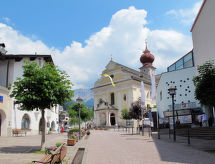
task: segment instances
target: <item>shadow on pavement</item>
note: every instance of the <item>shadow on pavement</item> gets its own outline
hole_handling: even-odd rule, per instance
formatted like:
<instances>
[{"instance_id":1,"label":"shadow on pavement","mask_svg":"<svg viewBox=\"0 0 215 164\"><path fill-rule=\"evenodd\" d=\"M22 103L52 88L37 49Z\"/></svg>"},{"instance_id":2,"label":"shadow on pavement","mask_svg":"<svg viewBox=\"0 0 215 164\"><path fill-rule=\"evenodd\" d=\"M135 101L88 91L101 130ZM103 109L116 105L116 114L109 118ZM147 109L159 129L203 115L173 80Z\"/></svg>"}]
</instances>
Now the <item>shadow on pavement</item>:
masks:
<instances>
[{"instance_id":1,"label":"shadow on pavement","mask_svg":"<svg viewBox=\"0 0 215 164\"><path fill-rule=\"evenodd\" d=\"M40 146L14 146L10 147L1 147L0 149L0 153L31 153L29 152L40 150Z\"/></svg>"},{"instance_id":2,"label":"shadow on pavement","mask_svg":"<svg viewBox=\"0 0 215 164\"><path fill-rule=\"evenodd\" d=\"M158 151L162 161L172 162L181 163L188 163L192 164L201 163L205 163L209 164L210 163L214 163L213 158L214 160L213 154L201 151L200 150L188 145L187 144L185 139L183 138L177 138L177 142L175 143L173 142L173 138L169 139L167 135L164 139L162 135L160 140L157 138L157 134L152 134L152 139Z\"/></svg>"},{"instance_id":3,"label":"shadow on pavement","mask_svg":"<svg viewBox=\"0 0 215 164\"><path fill-rule=\"evenodd\" d=\"M143 141L143 139L137 138L124 138L127 140L138 140Z\"/></svg>"}]
</instances>

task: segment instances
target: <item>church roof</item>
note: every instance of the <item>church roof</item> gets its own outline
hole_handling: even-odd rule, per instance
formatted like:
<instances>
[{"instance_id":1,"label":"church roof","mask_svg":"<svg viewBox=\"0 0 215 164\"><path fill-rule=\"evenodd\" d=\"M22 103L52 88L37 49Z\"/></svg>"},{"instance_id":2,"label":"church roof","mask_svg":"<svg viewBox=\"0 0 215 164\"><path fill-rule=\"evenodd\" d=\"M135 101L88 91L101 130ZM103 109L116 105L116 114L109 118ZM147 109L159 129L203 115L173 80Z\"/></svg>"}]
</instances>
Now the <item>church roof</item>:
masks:
<instances>
[{"instance_id":1,"label":"church roof","mask_svg":"<svg viewBox=\"0 0 215 164\"><path fill-rule=\"evenodd\" d=\"M119 110L117 108L110 104L107 104L109 103L105 101L101 99L100 98L99 104L97 104L96 110L108 110L106 109L111 110Z\"/></svg>"},{"instance_id":2,"label":"church roof","mask_svg":"<svg viewBox=\"0 0 215 164\"><path fill-rule=\"evenodd\" d=\"M107 65L105 70L102 73L102 74L107 73L107 68L110 64L114 64L119 67L121 71L127 74L128 74L127 79L125 79L118 81L114 81L115 84L131 80L134 80L139 82L143 81L145 85L146 84L151 85L151 83L150 76L147 74L143 72L140 73L139 71L135 70L124 65L118 63L112 60L107 64ZM95 87L91 89L99 88L107 86L112 85L111 83L100 85L96 85L97 82L100 82L98 81L102 79L101 78L95 83ZM159 76L157 76L156 79L156 83L158 82L159 78Z\"/></svg>"}]
</instances>

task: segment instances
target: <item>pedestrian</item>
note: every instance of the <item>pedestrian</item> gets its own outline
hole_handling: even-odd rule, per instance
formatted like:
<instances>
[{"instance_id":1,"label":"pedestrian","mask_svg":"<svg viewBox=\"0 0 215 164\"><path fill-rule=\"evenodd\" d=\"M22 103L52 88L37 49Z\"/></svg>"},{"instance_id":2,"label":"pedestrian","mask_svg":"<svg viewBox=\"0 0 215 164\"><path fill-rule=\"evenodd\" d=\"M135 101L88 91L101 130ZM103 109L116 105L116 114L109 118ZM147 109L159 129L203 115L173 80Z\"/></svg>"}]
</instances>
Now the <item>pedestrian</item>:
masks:
<instances>
[{"instance_id":1,"label":"pedestrian","mask_svg":"<svg viewBox=\"0 0 215 164\"><path fill-rule=\"evenodd\" d=\"M204 112L202 115L202 126L205 127L207 126L207 116Z\"/></svg>"},{"instance_id":2,"label":"pedestrian","mask_svg":"<svg viewBox=\"0 0 215 164\"><path fill-rule=\"evenodd\" d=\"M200 127L202 127L202 115L198 115L198 119Z\"/></svg>"},{"instance_id":3,"label":"pedestrian","mask_svg":"<svg viewBox=\"0 0 215 164\"><path fill-rule=\"evenodd\" d=\"M179 126L180 124L180 120L178 118L176 121L176 125Z\"/></svg>"},{"instance_id":4,"label":"pedestrian","mask_svg":"<svg viewBox=\"0 0 215 164\"><path fill-rule=\"evenodd\" d=\"M209 127L212 127L213 126L214 118L213 117L209 117L208 121Z\"/></svg>"},{"instance_id":5,"label":"pedestrian","mask_svg":"<svg viewBox=\"0 0 215 164\"><path fill-rule=\"evenodd\" d=\"M61 132L61 134L63 134L64 129L62 125L60 130Z\"/></svg>"},{"instance_id":6,"label":"pedestrian","mask_svg":"<svg viewBox=\"0 0 215 164\"><path fill-rule=\"evenodd\" d=\"M59 135L60 131L60 125L58 125L57 132Z\"/></svg>"}]
</instances>

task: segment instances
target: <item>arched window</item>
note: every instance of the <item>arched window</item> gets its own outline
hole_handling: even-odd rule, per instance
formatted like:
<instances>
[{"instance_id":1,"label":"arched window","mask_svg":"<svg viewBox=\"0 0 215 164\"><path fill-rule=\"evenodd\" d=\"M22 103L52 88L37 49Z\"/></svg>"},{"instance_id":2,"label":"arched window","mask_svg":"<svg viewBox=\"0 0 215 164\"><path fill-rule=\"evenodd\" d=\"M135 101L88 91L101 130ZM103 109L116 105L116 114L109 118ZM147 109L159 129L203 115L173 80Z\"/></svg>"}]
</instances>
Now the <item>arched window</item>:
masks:
<instances>
[{"instance_id":1,"label":"arched window","mask_svg":"<svg viewBox=\"0 0 215 164\"><path fill-rule=\"evenodd\" d=\"M22 129L30 129L30 119L28 115L26 114L25 113L22 119L21 126Z\"/></svg>"}]
</instances>

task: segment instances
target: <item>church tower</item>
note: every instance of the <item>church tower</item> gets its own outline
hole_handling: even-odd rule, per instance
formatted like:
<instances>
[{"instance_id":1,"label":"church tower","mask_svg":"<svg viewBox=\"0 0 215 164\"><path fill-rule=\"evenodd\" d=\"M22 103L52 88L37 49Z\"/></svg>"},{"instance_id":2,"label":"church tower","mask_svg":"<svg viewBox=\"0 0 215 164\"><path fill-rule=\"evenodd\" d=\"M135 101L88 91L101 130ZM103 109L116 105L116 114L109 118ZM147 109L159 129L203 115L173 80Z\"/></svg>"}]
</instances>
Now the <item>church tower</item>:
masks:
<instances>
[{"instance_id":1,"label":"church tower","mask_svg":"<svg viewBox=\"0 0 215 164\"><path fill-rule=\"evenodd\" d=\"M139 68L141 73L148 74L148 75L150 74L150 70L153 70L153 72L156 68L152 65L155 58L154 57L150 52L147 47L147 41L146 44L145 52L144 50L143 53L140 58L140 62L141 62L143 66L140 68Z\"/></svg>"}]
</instances>

